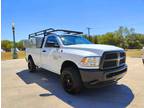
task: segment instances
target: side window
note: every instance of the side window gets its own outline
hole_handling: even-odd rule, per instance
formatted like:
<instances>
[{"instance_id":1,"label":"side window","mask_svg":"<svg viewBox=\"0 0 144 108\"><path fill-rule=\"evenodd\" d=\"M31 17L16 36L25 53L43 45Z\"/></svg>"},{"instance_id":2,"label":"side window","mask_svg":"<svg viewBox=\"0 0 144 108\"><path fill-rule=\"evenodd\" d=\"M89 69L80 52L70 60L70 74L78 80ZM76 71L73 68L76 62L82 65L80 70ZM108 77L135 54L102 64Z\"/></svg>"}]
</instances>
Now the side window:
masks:
<instances>
[{"instance_id":1,"label":"side window","mask_svg":"<svg viewBox=\"0 0 144 108\"><path fill-rule=\"evenodd\" d=\"M57 46L58 46L58 43L56 37L52 36L49 36L47 39L45 46L46 47L53 47L51 45L53 44Z\"/></svg>"}]
</instances>

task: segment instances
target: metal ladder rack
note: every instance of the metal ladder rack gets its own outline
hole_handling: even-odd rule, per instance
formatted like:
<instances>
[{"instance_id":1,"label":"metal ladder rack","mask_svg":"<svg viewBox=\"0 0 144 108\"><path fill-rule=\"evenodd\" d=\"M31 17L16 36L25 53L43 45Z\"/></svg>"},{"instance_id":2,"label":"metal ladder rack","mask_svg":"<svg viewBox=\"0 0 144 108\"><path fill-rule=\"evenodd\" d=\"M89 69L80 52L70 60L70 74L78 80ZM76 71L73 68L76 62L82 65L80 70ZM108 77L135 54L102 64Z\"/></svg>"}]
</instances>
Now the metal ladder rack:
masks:
<instances>
[{"instance_id":1,"label":"metal ladder rack","mask_svg":"<svg viewBox=\"0 0 144 108\"><path fill-rule=\"evenodd\" d=\"M68 30L60 29L56 29L50 28L48 29L47 29L37 32L30 34L29 35L29 39L40 35L44 35L44 37L49 34L56 32L63 32L67 34L83 34L83 32L75 31Z\"/></svg>"}]
</instances>

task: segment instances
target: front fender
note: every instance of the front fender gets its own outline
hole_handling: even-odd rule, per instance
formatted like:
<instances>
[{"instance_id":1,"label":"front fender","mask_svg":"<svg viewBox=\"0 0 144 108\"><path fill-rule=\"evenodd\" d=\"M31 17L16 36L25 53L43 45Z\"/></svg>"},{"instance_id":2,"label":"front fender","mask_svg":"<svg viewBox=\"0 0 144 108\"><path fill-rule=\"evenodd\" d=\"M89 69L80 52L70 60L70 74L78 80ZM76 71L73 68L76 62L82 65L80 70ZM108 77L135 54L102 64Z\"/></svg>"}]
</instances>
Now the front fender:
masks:
<instances>
[{"instance_id":1,"label":"front fender","mask_svg":"<svg viewBox=\"0 0 144 108\"><path fill-rule=\"evenodd\" d=\"M83 57L92 56L99 56L97 54L89 51L80 50L76 49L64 49L62 53L61 54L62 64L64 61L68 61L66 60L74 62L77 66L78 68L82 68L95 69L95 67L82 67L81 65L81 61Z\"/></svg>"}]
</instances>

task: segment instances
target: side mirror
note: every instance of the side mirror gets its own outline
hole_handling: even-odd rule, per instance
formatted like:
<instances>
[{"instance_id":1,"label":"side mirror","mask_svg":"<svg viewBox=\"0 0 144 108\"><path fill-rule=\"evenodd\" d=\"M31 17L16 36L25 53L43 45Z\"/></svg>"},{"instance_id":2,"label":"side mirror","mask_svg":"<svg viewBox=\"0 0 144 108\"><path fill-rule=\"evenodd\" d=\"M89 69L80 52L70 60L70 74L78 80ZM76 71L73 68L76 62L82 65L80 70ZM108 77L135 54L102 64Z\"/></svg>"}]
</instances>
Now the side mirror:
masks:
<instances>
[{"instance_id":1,"label":"side mirror","mask_svg":"<svg viewBox=\"0 0 144 108\"><path fill-rule=\"evenodd\" d=\"M46 42L46 45L44 46L49 47L54 47L59 48L59 45L51 41Z\"/></svg>"}]
</instances>

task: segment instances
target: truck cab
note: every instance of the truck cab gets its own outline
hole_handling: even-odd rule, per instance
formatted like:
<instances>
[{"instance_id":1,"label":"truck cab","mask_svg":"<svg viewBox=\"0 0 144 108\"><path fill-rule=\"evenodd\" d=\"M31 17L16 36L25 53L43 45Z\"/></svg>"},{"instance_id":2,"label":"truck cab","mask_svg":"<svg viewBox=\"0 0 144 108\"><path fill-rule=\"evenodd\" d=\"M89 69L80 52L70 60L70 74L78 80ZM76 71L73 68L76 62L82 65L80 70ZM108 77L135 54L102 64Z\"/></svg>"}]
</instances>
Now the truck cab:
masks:
<instances>
[{"instance_id":1,"label":"truck cab","mask_svg":"<svg viewBox=\"0 0 144 108\"><path fill-rule=\"evenodd\" d=\"M37 67L43 68L50 71L60 75L62 85L65 91L69 93L77 93L81 91L83 87L94 87L100 85L106 84L110 84L116 82L120 79L125 75L127 70L127 66L125 62L126 58L126 55L124 49L115 46L109 45L94 44L86 39L82 36L81 37L82 32L66 30L58 29L47 29L49 30L45 30L31 34L29 35L29 39L24 43L29 43L28 47L26 49L26 56L28 63L28 67L30 72L36 72ZM65 33L60 35L55 32L60 32L64 32ZM38 36L40 35L43 34L44 36L39 38Z\"/></svg>"}]
</instances>

